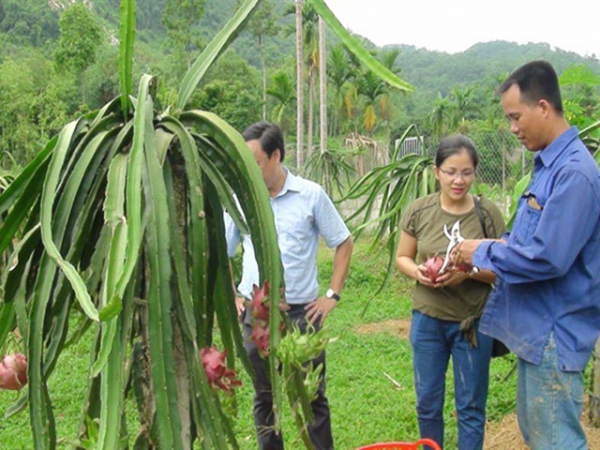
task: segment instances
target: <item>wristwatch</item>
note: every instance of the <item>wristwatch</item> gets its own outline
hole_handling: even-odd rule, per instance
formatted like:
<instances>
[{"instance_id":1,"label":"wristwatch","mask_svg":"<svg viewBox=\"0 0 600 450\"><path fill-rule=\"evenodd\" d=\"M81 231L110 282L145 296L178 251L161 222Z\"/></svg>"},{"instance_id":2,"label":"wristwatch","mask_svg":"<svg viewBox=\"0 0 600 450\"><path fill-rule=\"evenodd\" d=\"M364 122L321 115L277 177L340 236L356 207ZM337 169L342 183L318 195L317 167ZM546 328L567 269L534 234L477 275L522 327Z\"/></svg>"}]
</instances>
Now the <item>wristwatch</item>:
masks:
<instances>
[{"instance_id":1,"label":"wristwatch","mask_svg":"<svg viewBox=\"0 0 600 450\"><path fill-rule=\"evenodd\" d=\"M335 301L339 301L341 297L340 296L340 295L336 293L333 289L330 288L326 291L325 296L328 298L334 299Z\"/></svg>"}]
</instances>

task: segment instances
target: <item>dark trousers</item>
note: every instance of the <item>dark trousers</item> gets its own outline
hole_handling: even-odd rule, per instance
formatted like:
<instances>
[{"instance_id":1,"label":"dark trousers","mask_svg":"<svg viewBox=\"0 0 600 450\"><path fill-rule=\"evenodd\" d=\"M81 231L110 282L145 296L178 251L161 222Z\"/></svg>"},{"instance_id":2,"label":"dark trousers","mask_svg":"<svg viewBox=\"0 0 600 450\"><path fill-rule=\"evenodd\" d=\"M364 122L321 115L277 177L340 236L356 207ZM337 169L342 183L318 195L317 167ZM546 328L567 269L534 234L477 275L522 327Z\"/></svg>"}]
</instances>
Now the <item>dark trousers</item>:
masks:
<instances>
[{"instance_id":1,"label":"dark trousers","mask_svg":"<svg viewBox=\"0 0 600 450\"><path fill-rule=\"evenodd\" d=\"M256 374L256 378L253 383L255 392L254 403L254 416L259 446L260 450L284 450L284 444L282 435L274 431L273 403L268 364L259 354L254 342L250 339L251 331L251 314L247 309L244 314L244 329L245 347ZM325 392L325 351L313 361L314 367L323 362L322 378L316 398L310 405L315 419L308 427L309 436L316 450L330 450L334 449L331 427L329 404ZM304 305L293 305L287 312L292 323L296 323L302 332L306 331L307 323Z\"/></svg>"}]
</instances>

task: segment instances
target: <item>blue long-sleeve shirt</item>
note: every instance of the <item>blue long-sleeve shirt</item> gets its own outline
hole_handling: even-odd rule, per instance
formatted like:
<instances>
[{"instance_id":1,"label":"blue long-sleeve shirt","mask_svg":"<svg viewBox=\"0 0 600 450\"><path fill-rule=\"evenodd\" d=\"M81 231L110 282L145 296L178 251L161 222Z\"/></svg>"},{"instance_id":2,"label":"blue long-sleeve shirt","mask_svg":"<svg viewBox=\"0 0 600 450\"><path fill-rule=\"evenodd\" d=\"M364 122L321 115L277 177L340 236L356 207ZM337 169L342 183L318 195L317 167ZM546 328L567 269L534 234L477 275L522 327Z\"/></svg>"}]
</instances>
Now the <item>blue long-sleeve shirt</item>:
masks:
<instances>
[{"instance_id":1,"label":"blue long-sleeve shirt","mask_svg":"<svg viewBox=\"0 0 600 450\"><path fill-rule=\"evenodd\" d=\"M473 257L476 266L494 271L498 277L498 282L486 306L480 324L481 331L502 341L521 358L534 364L540 364L545 344L552 332L557 346L559 367L564 371L584 371L600 332L600 177L597 164L579 138L577 128L573 126L536 155L533 178L526 193L520 200L512 232L505 235L506 243L486 242L479 246Z\"/></svg>"}]
</instances>

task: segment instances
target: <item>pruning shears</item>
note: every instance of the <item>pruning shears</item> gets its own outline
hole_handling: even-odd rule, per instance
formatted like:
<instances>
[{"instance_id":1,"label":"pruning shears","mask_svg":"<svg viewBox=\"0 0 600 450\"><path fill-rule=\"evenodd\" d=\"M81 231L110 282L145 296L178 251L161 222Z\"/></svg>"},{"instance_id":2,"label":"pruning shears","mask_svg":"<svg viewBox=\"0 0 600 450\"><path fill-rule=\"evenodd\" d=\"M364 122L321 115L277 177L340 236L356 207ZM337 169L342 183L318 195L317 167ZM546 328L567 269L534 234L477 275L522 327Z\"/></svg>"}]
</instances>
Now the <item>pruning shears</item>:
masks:
<instances>
[{"instance_id":1,"label":"pruning shears","mask_svg":"<svg viewBox=\"0 0 600 450\"><path fill-rule=\"evenodd\" d=\"M449 240L447 248L446 255L441 268L438 274L443 274L447 268L450 263L450 258L452 250L461 242L465 240L460 231L460 220L457 220L453 225L450 231L445 223L443 229L444 233Z\"/></svg>"},{"instance_id":2,"label":"pruning shears","mask_svg":"<svg viewBox=\"0 0 600 450\"><path fill-rule=\"evenodd\" d=\"M449 240L446 255L441 268L439 272L440 275L444 273L448 267L450 263L450 259L452 250L461 242L465 240L460 231L460 220L457 220L453 225L449 231L445 223L444 226L444 233ZM479 268L473 265L469 270L473 273L479 273Z\"/></svg>"}]
</instances>

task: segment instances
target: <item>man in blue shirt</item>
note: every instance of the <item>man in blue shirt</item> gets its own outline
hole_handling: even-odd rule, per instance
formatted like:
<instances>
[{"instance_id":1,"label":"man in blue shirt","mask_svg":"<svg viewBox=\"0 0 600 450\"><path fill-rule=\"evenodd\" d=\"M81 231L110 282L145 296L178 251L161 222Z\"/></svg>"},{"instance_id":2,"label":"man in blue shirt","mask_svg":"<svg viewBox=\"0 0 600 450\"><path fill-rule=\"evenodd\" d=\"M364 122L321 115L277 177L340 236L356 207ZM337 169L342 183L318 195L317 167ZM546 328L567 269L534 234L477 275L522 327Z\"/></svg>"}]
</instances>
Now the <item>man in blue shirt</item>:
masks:
<instances>
[{"instance_id":1,"label":"man in blue shirt","mask_svg":"<svg viewBox=\"0 0 600 450\"><path fill-rule=\"evenodd\" d=\"M264 180L270 195L284 272L285 290L285 300L289 308L287 312L292 323L296 323L304 333L309 321L318 329L337 304L347 273L351 257L353 242L348 229L324 190L318 184L294 175L282 164L285 155L284 138L278 125L263 121L250 126L242 134L263 174ZM267 365L250 336L252 332L251 314L244 310L244 302L252 297L253 284L259 286L259 274L250 235L243 235L227 214L225 217L229 256L234 256L240 239L243 245L242 278L237 290L236 303L239 312L244 314L244 326L245 346L256 373L254 409L255 424L258 436L259 448L265 450L278 450L284 448L283 437L273 431L272 396ZM315 368L323 362L322 378L316 398L311 404L314 420L308 427L309 435L316 450L333 450L333 442L328 401L325 395L325 356L323 352L314 362ZM320 235L328 246L335 249L332 275L326 295L319 295L316 260Z\"/></svg>"},{"instance_id":2,"label":"man in blue shirt","mask_svg":"<svg viewBox=\"0 0 600 450\"><path fill-rule=\"evenodd\" d=\"M455 249L455 259L494 271L499 281L487 304L480 322L480 330L504 342L518 357L517 416L524 439L532 450L587 449L586 437L580 423L583 404L584 373L600 331L600 180L597 164L578 136L578 128L569 126L563 114L562 102L557 76L551 65L543 61L534 61L516 69L499 88L503 110L511 125L511 131L528 150L536 152L532 181L519 203L513 229L498 241L465 241Z\"/></svg>"}]
</instances>

